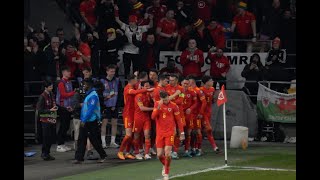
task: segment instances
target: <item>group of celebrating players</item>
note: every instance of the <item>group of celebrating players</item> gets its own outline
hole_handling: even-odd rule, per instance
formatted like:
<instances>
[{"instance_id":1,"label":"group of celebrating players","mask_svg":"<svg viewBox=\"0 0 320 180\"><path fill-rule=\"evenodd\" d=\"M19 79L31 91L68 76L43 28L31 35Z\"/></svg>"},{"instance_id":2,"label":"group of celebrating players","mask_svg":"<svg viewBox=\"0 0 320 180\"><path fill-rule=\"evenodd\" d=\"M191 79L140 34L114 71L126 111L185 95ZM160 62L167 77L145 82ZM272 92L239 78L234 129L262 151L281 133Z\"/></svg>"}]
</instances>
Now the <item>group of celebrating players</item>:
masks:
<instances>
[{"instance_id":1,"label":"group of celebrating players","mask_svg":"<svg viewBox=\"0 0 320 180\"><path fill-rule=\"evenodd\" d=\"M179 77L175 74L166 75L162 74L158 77L156 71L150 71L149 80L147 74L140 73L139 76L133 75L128 76L128 83L124 89L124 101L123 118L126 134L121 144L117 157L122 160L129 159L151 159L151 153L156 154L153 150L154 144L157 149L156 155L163 165L162 174L164 178L168 180L171 158L175 159L178 158L178 151L180 146L180 142L184 140L184 157L201 156L202 152L201 148L202 142L202 132L205 132L208 139L213 149L217 153L221 153L215 142L212 132L210 121L215 90L213 86L213 81L211 77L206 75L202 77L202 87L197 86L195 77L190 75L183 79L179 86ZM144 143L144 152L141 151ZM130 153L133 146L133 154Z\"/></svg>"}]
</instances>

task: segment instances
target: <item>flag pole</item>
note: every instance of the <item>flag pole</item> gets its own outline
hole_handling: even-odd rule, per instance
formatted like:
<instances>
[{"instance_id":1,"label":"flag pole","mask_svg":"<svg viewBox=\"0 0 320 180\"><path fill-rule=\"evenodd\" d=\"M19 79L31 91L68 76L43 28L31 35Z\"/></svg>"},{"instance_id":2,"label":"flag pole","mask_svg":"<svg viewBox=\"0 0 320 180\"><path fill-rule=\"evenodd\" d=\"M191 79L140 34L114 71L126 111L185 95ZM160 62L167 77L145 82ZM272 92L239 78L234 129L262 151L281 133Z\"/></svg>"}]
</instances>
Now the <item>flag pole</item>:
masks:
<instances>
[{"instance_id":1,"label":"flag pole","mask_svg":"<svg viewBox=\"0 0 320 180\"><path fill-rule=\"evenodd\" d=\"M227 103L224 103L223 106L223 114L224 128L224 144L225 158L225 166L228 166L227 161L227 142L226 127L226 118L225 114L226 116L225 108L225 104Z\"/></svg>"}]
</instances>

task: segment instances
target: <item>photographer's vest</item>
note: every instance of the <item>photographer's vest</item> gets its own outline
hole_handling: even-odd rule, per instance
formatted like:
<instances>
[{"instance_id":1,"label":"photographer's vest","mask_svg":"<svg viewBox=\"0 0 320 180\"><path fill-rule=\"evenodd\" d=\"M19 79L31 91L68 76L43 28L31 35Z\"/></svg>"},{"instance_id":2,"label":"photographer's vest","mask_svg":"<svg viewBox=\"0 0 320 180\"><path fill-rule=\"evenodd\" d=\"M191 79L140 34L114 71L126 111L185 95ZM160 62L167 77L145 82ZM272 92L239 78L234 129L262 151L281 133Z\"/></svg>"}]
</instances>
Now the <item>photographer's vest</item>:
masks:
<instances>
[{"instance_id":1,"label":"photographer's vest","mask_svg":"<svg viewBox=\"0 0 320 180\"><path fill-rule=\"evenodd\" d=\"M110 96L108 95L115 94L112 98L109 99L104 101L104 105L107 107L115 107L117 105L118 93L119 78L114 78L110 81L105 79L101 79L101 81L103 84L105 89L103 93L103 97Z\"/></svg>"},{"instance_id":2,"label":"photographer's vest","mask_svg":"<svg viewBox=\"0 0 320 180\"><path fill-rule=\"evenodd\" d=\"M57 111L53 112L50 112L45 114L41 114L39 115L41 123L42 122L51 123L55 124L56 122L57 115ZM45 101L45 105L44 109L49 109L53 108L56 104L54 100L54 96L51 92L51 97L49 97L49 94L45 92L44 92L40 95L43 96Z\"/></svg>"},{"instance_id":3,"label":"photographer's vest","mask_svg":"<svg viewBox=\"0 0 320 180\"><path fill-rule=\"evenodd\" d=\"M71 107L72 105L72 97L66 98L62 98L60 93L59 89L57 89L56 104L63 107L68 108L66 107ZM73 90L72 83L71 81L65 81L64 79L60 79L62 80L58 83L62 82L64 84L66 92L68 93L72 91Z\"/></svg>"}]
</instances>

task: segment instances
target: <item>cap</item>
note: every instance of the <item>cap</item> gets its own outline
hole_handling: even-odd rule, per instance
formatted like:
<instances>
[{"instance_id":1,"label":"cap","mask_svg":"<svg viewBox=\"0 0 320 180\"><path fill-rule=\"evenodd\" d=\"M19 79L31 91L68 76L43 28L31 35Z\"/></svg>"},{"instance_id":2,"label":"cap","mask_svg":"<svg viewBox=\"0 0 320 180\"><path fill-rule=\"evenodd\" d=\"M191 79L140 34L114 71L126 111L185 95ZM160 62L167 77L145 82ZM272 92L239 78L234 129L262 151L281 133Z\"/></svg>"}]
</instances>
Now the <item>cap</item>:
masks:
<instances>
[{"instance_id":1,"label":"cap","mask_svg":"<svg viewBox=\"0 0 320 180\"><path fill-rule=\"evenodd\" d=\"M137 2L137 3L133 5L133 9L135 10L141 8L143 8L144 5L140 2Z\"/></svg>"},{"instance_id":2,"label":"cap","mask_svg":"<svg viewBox=\"0 0 320 180\"><path fill-rule=\"evenodd\" d=\"M238 4L238 8L246 9L247 7L247 3L246 3L242 1L241 0Z\"/></svg>"}]
</instances>

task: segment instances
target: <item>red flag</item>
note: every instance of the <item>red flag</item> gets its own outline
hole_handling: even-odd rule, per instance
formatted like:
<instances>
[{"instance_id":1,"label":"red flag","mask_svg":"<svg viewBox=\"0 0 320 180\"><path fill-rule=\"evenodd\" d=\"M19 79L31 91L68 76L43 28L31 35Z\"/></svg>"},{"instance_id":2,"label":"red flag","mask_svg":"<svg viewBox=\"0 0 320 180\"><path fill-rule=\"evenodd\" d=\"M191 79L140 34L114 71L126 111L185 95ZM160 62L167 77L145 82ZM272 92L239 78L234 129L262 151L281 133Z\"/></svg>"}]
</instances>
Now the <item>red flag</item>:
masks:
<instances>
[{"instance_id":1,"label":"red flag","mask_svg":"<svg viewBox=\"0 0 320 180\"><path fill-rule=\"evenodd\" d=\"M220 91L218 96L217 105L219 106L225 103L226 101L227 103L227 97L225 91L224 85L223 85Z\"/></svg>"}]
</instances>

